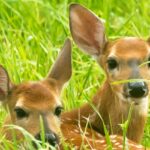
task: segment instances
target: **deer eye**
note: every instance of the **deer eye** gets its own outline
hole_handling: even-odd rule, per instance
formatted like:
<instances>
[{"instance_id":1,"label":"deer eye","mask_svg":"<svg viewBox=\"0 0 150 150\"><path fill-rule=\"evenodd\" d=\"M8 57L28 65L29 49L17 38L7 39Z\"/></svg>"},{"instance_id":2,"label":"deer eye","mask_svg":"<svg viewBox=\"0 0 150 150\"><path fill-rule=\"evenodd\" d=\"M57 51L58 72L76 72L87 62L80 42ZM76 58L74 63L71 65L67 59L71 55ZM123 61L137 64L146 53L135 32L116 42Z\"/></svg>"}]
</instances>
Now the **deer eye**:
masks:
<instances>
[{"instance_id":1,"label":"deer eye","mask_svg":"<svg viewBox=\"0 0 150 150\"><path fill-rule=\"evenodd\" d=\"M57 106L59 107L56 107L55 111L55 115L58 116L60 116L61 113L63 108L61 106Z\"/></svg>"},{"instance_id":2,"label":"deer eye","mask_svg":"<svg viewBox=\"0 0 150 150\"><path fill-rule=\"evenodd\" d=\"M29 114L24 110L21 108L15 108L14 110L18 119L22 119L23 118L28 117Z\"/></svg>"},{"instance_id":3,"label":"deer eye","mask_svg":"<svg viewBox=\"0 0 150 150\"><path fill-rule=\"evenodd\" d=\"M147 63L149 68L150 68L150 58L149 56L148 61Z\"/></svg>"},{"instance_id":4,"label":"deer eye","mask_svg":"<svg viewBox=\"0 0 150 150\"><path fill-rule=\"evenodd\" d=\"M118 65L117 61L113 58L112 58L107 61L108 65L108 67L111 71L112 70L118 67Z\"/></svg>"}]
</instances>

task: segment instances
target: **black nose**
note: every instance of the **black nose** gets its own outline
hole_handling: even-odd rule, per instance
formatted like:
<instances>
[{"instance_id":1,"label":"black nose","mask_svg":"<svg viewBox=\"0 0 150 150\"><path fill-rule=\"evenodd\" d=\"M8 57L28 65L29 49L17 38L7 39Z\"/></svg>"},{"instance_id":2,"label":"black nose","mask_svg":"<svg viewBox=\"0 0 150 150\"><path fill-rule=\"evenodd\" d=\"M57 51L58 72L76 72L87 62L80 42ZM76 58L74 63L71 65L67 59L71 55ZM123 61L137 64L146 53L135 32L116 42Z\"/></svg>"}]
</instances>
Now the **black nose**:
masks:
<instances>
[{"instance_id":1,"label":"black nose","mask_svg":"<svg viewBox=\"0 0 150 150\"><path fill-rule=\"evenodd\" d=\"M52 146L56 146L57 145L59 141L57 135L53 133L45 133L45 142L47 142ZM41 141L41 134L40 133L35 136L36 139Z\"/></svg>"},{"instance_id":2,"label":"black nose","mask_svg":"<svg viewBox=\"0 0 150 150\"><path fill-rule=\"evenodd\" d=\"M148 89L146 83L144 82L131 82L129 83L128 84L129 96L133 97L134 98L139 98L144 96L148 93Z\"/></svg>"}]
</instances>

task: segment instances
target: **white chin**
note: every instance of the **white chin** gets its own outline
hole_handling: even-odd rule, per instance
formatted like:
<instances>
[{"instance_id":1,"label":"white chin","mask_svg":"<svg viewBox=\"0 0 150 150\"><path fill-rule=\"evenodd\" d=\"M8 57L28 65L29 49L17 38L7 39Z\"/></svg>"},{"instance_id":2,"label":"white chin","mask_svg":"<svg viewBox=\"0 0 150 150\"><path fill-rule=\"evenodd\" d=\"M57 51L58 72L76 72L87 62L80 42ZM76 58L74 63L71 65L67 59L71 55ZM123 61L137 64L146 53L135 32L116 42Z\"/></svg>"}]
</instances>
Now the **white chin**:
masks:
<instances>
[{"instance_id":1,"label":"white chin","mask_svg":"<svg viewBox=\"0 0 150 150\"><path fill-rule=\"evenodd\" d=\"M120 93L117 93L117 95L119 99L120 100L124 102L132 104L130 103L132 103L136 105L140 105L144 103L148 103L148 96L140 98L138 98L126 97L122 94Z\"/></svg>"},{"instance_id":2,"label":"white chin","mask_svg":"<svg viewBox=\"0 0 150 150\"><path fill-rule=\"evenodd\" d=\"M123 106L125 102L127 104L126 107L129 103L129 107L132 106L130 104L133 103L134 105L133 106L134 110L136 110L137 111L139 115L147 115L148 111L148 107L149 101L148 103L149 97L148 96L141 98L134 98L134 99L130 97L126 98L121 94L119 92L117 95L119 99L120 102L123 102Z\"/></svg>"}]
</instances>

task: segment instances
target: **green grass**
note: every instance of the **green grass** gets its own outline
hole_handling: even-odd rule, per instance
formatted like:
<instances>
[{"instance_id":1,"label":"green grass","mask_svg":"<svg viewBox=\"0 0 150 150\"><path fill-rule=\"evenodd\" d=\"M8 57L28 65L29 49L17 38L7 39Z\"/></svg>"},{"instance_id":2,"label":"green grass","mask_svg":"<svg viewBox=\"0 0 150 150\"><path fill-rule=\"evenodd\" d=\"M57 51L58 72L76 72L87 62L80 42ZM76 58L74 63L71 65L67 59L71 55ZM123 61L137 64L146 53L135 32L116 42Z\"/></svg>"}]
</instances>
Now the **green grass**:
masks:
<instances>
[{"instance_id":1,"label":"green grass","mask_svg":"<svg viewBox=\"0 0 150 150\"><path fill-rule=\"evenodd\" d=\"M18 83L29 80L38 80L45 77L50 67L54 62L57 55L64 42L66 37L70 37L68 22L68 5L72 2L77 2L84 5L103 18L105 22L107 36L111 39L127 36L138 36L147 39L150 34L150 0L129 0L125 1L107 0L66 0L62 1L58 0L0 0L0 63L7 69L11 79L13 82ZM83 103L89 101L105 79L103 71L92 58L84 54L73 44L73 76L62 94L65 111L79 106ZM145 128L145 132L142 144L150 147L150 116L148 122ZM0 108L0 126L1 126L6 116L6 112ZM0 136L0 142L2 137Z\"/></svg>"}]
</instances>

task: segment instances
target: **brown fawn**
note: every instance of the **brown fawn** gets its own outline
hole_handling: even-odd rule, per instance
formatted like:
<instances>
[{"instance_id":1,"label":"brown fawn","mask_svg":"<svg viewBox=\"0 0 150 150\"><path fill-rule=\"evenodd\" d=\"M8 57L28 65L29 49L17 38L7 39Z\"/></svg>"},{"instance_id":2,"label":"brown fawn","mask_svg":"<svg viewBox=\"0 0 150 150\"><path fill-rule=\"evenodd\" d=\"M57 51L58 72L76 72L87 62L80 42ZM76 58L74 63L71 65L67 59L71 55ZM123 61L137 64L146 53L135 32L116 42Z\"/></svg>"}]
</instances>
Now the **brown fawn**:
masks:
<instances>
[{"instance_id":1,"label":"brown fawn","mask_svg":"<svg viewBox=\"0 0 150 150\"><path fill-rule=\"evenodd\" d=\"M104 136L103 120L110 134L117 134L122 135L122 130L120 124L126 121L128 118L130 108L132 107L131 117L127 131L127 136L129 139L139 143L143 135L144 130L144 126L146 121L148 110L148 105L149 85L147 81L150 77L150 57L150 42L134 37L127 37L119 39L112 41L108 41L105 35L105 31L104 26L101 20L91 12L82 6L78 4L71 4L70 7L70 28L72 36L75 42L79 47L90 55L95 57L97 61L106 73L107 78L103 86L97 93L94 97L92 101L92 105L88 103L77 109L62 114L62 121L63 119L62 127L66 129L68 124L73 125L79 125L84 128L86 126L87 118L89 119L89 128L92 127L95 131L100 133ZM118 84L120 80L121 84Z\"/></svg>"},{"instance_id":2,"label":"brown fawn","mask_svg":"<svg viewBox=\"0 0 150 150\"><path fill-rule=\"evenodd\" d=\"M60 99L60 93L63 86L66 82L70 79L72 70L71 67L71 43L68 38L65 43L63 48L59 55L50 72L46 78L41 81L34 82L28 81L30 82L23 83L16 85L11 82L8 75L7 71L0 65L0 101L3 103L4 107L8 107L9 111L9 114L4 124L2 131L5 135L8 140L12 140L12 136L11 132L6 125L13 124L21 127L33 135L36 139L41 140L40 117L40 115L43 120L43 124L45 133L45 139L49 144L53 146L57 145L59 141L60 131L60 121L59 117L62 109L62 105ZM23 140L23 135L19 131L14 129L16 133L16 140Z\"/></svg>"},{"instance_id":3,"label":"brown fawn","mask_svg":"<svg viewBox=\"0 0 150 150\"><path fill-rule=\"evenodd\" d=\"M10 80L7 71L0 65L0 99L4 106L9 108L9 112L10 114L7 118L2 129L2 131L5 135L8 140L13 140L12 133L5 125L14 124L23 128L33 135L33 136L39 140L41 140L40 117L41 116L43 120L44 129L45 133L45 139L50 145L54 146L59 143L58 149L64 149L62 144L58 142L62 134L64 139L69 145L69 148L75 147L77 149L90 149L103 150L108 148L107 142L103 136L91 129L84 130L84 128L80 128L76 125L70 124L63 124L64 121L62 119L62 125L61 127L62 131L60 131L60 122L59 118L61 111L62 107L60 99L60 93L64 83L70 79L71 75L71 44L69 40L67 40L63 48L52 69L48 75L44 80L36 82L32 82L22 83L18 85L14 85ZM119 149L123 149L123 138L119 136L114 135L110 137L113 148ZM128 148L134 150L138 149L139 150L145 150L141 145L138 145L131 141L127 140L128 144ZM16 138L20 141L24 140L23 134L16 129L14 129L16 133Z\"/></svg>"}]
</instances>

